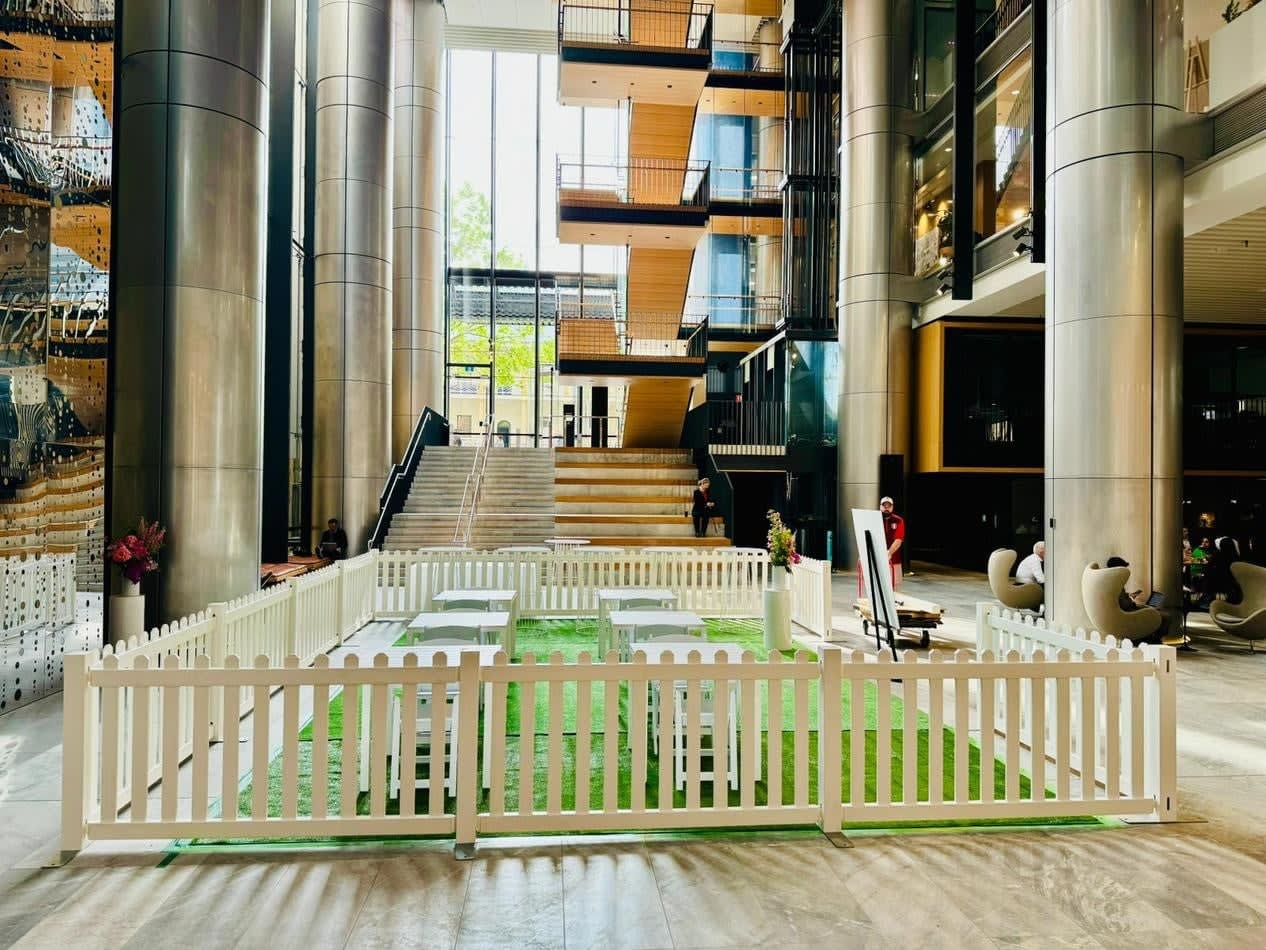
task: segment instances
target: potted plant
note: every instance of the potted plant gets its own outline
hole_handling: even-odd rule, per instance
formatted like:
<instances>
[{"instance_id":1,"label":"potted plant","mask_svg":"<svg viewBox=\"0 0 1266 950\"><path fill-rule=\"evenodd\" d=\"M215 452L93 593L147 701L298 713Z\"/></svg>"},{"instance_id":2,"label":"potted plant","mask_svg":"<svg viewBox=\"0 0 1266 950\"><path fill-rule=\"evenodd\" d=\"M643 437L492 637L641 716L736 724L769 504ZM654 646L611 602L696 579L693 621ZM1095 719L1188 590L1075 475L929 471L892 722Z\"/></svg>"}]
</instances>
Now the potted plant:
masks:
<instances>
[{"instance_id":1,"label":"potted plant","mask_svg":"<svg viewBox=\"0 0 1266 950\"><path fill-rule=\"evenodd\" d=\"M770 510L766 513L769 524L767 536L767 547L770 565L767 588L764 593L764 630L766 647L770 649L785 650L791 648L790 587L792 567L800 561L792 531L783 522L778 511Z\"/></svg>"},{"instance_id":2,"label":"potted plant","mask_svg":"<svg viewBox=\"0 0 1266 950\"><path fill-rule=\"evenodd\" d=\"M139 583L144 576L158 569L157 554L166 541L166 530L154 522L148 522L142 517L135 530L108 542L106 549L107 559L121 568L123 582L120 594L110 598L110 632L112 642L116 643L144 633L144 598L140 594Z\"/></svg>"}]
</instances>

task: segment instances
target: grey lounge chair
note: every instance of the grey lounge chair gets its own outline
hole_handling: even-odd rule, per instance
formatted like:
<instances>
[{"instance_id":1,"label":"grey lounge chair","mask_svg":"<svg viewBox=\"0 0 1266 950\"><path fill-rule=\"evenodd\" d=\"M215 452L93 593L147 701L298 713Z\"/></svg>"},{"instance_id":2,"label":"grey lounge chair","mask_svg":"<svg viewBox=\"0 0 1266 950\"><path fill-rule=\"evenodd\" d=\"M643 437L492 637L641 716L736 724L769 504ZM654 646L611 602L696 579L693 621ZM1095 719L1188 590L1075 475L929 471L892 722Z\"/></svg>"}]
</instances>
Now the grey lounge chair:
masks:
<instances>
[{"instance_id":1,"label":"grey lounge chair","mask_svg":"<svg viewBox=\"0 0 1266 950\"><path fill-rule=\"evenodd\" d=\"M1217 600L1211 603L1209 608L1210 618L1222 631L1248 641L1250 652L1255 652L1254 640L1266 640L1266 568L1243 562L1236 562L1230 565L1230 571L1243 596L1239 605Z\"/></svg>"},{"instance_id":2,"label":"grey lounge chair","mask_svg":"<svg viewBox=\"0 0 1266 950\"><path fill-rule=\"evenodd\" d=\"M997 549L990 554L987 571L990 587L995 598L1005 607L1015 610L1037 610L1043 603L1044 591L1042 586L1033 582L1023 583L1013 580L1010 576L1011 570L1017 559L1017 553L1010 549Z\"/></svg>"}]
</instances>

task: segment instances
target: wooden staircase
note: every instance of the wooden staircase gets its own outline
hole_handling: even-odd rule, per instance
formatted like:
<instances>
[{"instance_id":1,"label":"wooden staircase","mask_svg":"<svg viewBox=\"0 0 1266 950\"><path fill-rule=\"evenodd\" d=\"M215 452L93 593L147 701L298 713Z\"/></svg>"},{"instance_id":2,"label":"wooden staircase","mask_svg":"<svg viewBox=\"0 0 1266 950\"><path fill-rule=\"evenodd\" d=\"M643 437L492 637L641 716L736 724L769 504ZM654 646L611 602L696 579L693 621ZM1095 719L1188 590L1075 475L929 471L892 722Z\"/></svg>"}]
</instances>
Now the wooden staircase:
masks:
<instances>
[{"instance_id":1,"label":"wooden staircase","mask_svg":"<svg viewBox=\"0 0 1266 950\"><path fill-rule=\"evenodd\" d=\"M704 539L694 538L690 507L698 473L686 449L624 449L555 449L555 521L560 535L588 539L591 544L616 546L632 549L663 546L718 547L731 545L717 521Z\"/></svg>"}]
</instances>

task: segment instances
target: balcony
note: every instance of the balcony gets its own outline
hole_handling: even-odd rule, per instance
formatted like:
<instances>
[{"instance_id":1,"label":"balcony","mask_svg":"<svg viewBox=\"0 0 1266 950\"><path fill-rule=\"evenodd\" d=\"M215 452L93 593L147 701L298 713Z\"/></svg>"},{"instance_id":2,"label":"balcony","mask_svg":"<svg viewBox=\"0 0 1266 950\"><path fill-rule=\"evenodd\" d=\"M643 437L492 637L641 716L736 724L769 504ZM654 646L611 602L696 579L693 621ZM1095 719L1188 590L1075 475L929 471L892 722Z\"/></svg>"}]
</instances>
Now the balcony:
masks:
<instances>
[{"instance_id":1,"label":"balcony","mask_svg":"<svg viewBox=\"0 0 1266 950\"><path fill-rule=\"evenodd\" d=\"M783 456L786 451L787 435L787 407L785 403L773 401L748 401L742 402L710 400L688 412L685 428L685 438L690 446L705 447L713 456Z\"/></svg>"},{"instance_id":2,"label":"balcony","mask_svg":"<svg viewBox=\"0 0 1266 950\"><path fill-rule=\"evenodd\" d=\"M710 187L709 163L651 159L633 159L621 164L583 163L560 159L557 172L558 200L558 238L564 243L608 245L684 250L692 250L703 235L708 219Z\"/></svg>"},{"instance_id":3,"label":"balcony","mask_svg":"<svg viewBox=\"0 0 1266 950\"><path fill-rule=\"evenodd\" d=\"M729 168L714 167L710 175L710 200L711 228L716 233L737 234L747 236L781 235L783 226L782 171L777 169Z\"/></svg>"},{"instance_id":4,"label":"balcony","mask_svg":"<svg viewBox=\"0 0 1266 950\"><path fill-rule=\"evenodd\" d=\"M681 315L669 314L635 313L613 318L610 314L580 313L560 317L558 321L558 370L560 374L596 378L643 376L694 377L702 374L706 355L707 339L706 323L695 327L689 334L681 335Z\"/></svg>"},{"instance_id":5,"label":"balcony","mask_svg":"<svg viewBox=\"0 0 1266 950\"><path fill-rule=\"evenodd\" d=\"M784 115L784 92L783 63L779 45L771 43L715 40L713 44L711 69L699 106L701 111L719 114L778 118Z\"/></svg>"},{"instance_id":6,"label":"balcony","mask_svg":"<svg viewBox=\"0 0 1266 950\"><path fill-rule=\"evenodd\" d=\"M608 105L624 99L666 105L695 106L707 80L712 58L713 5L679 0L636 0L632 3L592 0L588 3L572 3L560 2L558 26L559 72L559 100L566 105Z\"/></svg>"},{"instance_id":7,"label":"balcony","mask_svg":"<svg viewBox=\"0 0 1266 950\"><path fill-rule=\"evenodd\" d=\"M782 311L781 299L776 296L754 295L698 295L687 298L680 334L692 333L695 327L707 322L709 344L726 342L754 344L767 339L780 323Z\"/></svg>"}]
</instances>

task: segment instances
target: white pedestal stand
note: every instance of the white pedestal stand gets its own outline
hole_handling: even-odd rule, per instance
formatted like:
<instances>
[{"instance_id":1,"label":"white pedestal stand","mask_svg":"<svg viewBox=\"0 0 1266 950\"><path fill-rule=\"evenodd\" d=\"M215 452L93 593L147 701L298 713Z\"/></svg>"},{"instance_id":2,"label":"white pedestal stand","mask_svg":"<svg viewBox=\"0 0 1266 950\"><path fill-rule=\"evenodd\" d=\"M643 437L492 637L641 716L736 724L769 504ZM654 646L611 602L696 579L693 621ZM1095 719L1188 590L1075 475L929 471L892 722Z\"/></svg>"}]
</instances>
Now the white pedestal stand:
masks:
<instances>
[{"instance_id":1,"label":"white pedestal stand","mask_svg":"<svg viewBox=\"0 0 1266 950\"><path fill-rule=\"evenodd\" d=\"M788 650L792 648L791 629L790 574L780 567L775 567L770 570L769 585L764 591L764 635L766 647L770 650Z\"/></svg>"},{"instance_id":2,"label":"white pedestal stand","mask_svg":"<svg viewBox=\"0 0 1266 950\"><path fill-rule=\"evenodd\" d=\"M139 593L139 586L124 579L122 592L109 598L111 644L116 644L134 637L143 637L145 632L144 620L145 606L145 597Z\"/></svg>"}]
</instances>

